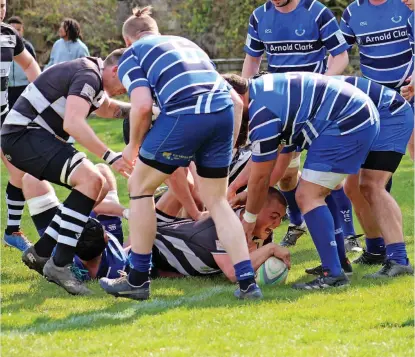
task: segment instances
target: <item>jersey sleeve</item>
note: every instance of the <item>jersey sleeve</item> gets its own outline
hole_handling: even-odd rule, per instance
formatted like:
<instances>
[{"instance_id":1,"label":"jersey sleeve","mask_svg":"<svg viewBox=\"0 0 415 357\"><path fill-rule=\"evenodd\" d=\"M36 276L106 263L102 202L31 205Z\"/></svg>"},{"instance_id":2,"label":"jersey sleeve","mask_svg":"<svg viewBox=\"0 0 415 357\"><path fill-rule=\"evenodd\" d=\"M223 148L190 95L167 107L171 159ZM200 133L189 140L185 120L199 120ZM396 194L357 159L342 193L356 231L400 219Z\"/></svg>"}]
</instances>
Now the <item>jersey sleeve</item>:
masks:
<instances>
[{"instance_id":1,"label":"jersey sleeve","mask_svg":"<svg viewBox=\"0 0 415 357\"><path fill-rule=\"evenodd\" d=\"M250 119L249 126L249 140L251 141L252 153L252 160L255 162L264 162L276 159L278 154L278 147L280 143L280 137L282 129L281 124L281 120L273 113L265 107L253 101L249 109L249 115Z\"/></svg>"},{"instance_id":2,"label":"jersey sleeve","mask_svg":"<svg viewBox=\"0 0 415 357\"><path fill-rule=\"evenodd\" d=\"M298 147L294 144L290 144L292 145L286 145L281 149L280 153L283 154L291 153L296 151L297 153L298 151Z\"/></svg>"},{"instance_id":3,"label":"jersey sleeve","mask_svg":"<svg viewBox=\"0 0 415 357\"><path fill-rule=\"evenodd\" d=\"M129 96L130 96L133 89L140 87L148 87L150 90L150 85L142 68L140 67L137 59L133 52L132 47L124 53L119 62L118 71L118 76L120 80L126 89Z\"/></svg>"},{"instance_id":4,"label":"jersey sleeve","mask_svg":"<svg viewBox=\"0 0 415 357\"><path fill-rule=\"evenodd\" d=\"M351 13L348 6L343 13L340 24L340 28L345 38L348 45L349 49L356 43L356 38L355 34L349 24L351 16Z\"/></svg>"},{"instance_id":5,"label":"jersey sleeve","mask_svg":"<svg viewBox=\"0 0 415 357\"><path fill-rule=\"evenodd\" d=\"M412 24L413 26L414 15L412 12L409 18L408 17L407 26L407 31L413 57L415 55L415 51L414 36L414 30Z\"/></svg>"},{"instance_id":6,"label":"jersey sleeve","mask_svg":"<svg viewBox=\"0 0 415 357\"><path fill-rule=\"evenodd\" d=\"M23 52L25 48L25 46L23 40L14 28L13 31L16 37L16 44L14 50L14 52L13 56L17 56Z\"/></svg>"},{"instance_id":7,"label":"jersey sleeve","mask_svg":"<svg viewBox=\"0 0 415 357\"><path fill-rule=\"evenodd\" d=\"M74 76L71 83L69 88L68 95L72 95L80 97L84 99L91 105L95 104L96 100L96 96L101 92L102 83L100 77L96 72L92 70L82 70L77 72Z\"/></svg>"},{"instance_id":8,"label":"jersey sleeve","mask_svg":"<svg viewBox=\"0 0 415 357\"><path fill-rule=\"evenodd\" d=\"M30 42L27 41L24 43L25 47L28 51L34 58L36 61L36 54L35 50L33 46Z\"/></svg>"},{"instance_id":9,"label":"jersey sleeve","mask_svg":"<svg viewBox=\"0 0 415 357\"><path fill-rule=\"evenodd\" d=\"M249 55L253 57L261 57L264 52L265 46L264 48L264 43L260 40L258 32L258 20L256 17L255 13L252 13L249 20L248 32L244 48L244 51Z\"/></svg>"},{"instance_id":10,"label":"jersey sleeve","mask_svg":"<svg viewBox=\"0 0 415 357\"><path fill-rule=\"evenodd\" d=\"M318 26L319 26L320 36L324 45L331 55L335 56L346 51L347 51L348 47L347 43L342 33L335 17L331 11L326 7L324 7L317 20Z\"/></svg>"}]
</instances>

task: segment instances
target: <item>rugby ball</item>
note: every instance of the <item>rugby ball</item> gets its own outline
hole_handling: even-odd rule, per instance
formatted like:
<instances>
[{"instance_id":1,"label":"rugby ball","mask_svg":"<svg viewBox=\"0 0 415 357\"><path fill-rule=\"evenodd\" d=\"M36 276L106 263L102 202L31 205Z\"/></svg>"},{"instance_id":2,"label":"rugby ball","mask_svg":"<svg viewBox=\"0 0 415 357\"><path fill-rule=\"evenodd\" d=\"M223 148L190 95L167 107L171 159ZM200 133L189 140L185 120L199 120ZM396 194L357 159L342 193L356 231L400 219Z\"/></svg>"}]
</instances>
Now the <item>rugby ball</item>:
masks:
<instances>
[{"instance_id":1,"label":"rugby ball","mask_svg":"<svg viewBox=\"0 0 415 357\"><path fill-rule=\"evenodd\" d=\"M265 261L260 267L257 271L257 282L261 284L273 285L280 284L284 283L288 275L288 269L285 263L281 260L275 257L271 257Z\"/></svg>"}]
</instances>

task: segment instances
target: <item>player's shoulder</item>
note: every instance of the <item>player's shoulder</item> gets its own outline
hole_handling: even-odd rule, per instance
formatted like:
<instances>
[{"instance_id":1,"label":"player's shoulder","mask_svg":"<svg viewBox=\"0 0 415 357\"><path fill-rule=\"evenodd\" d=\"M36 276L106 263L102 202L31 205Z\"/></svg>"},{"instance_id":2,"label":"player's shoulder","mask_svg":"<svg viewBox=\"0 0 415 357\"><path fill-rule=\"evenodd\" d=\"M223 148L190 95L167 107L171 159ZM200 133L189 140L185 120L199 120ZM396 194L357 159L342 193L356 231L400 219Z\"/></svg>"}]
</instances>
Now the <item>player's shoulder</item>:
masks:
<instances>
[{"instance_id":1,"label":"player's shoulder","mask_svg":"<svg viewBox=\"0 0 415 357\"><path fill-rule=\"evenodd\" d=\"M303 8L312 16L316 19L321 18L322 13L323 14L331 14L331 12L328 7L321 2L316 0L303 0L302 3Z\"/></svg>"},{"instance_id":2,"label":"player's shoulder","mask_svg":"<svg viewBox=\"0 0 415 357\"><path fill-rule=\"evenodd\" d=\"M273 8L273 4L269 1L267 1L267 2L260 6L255 9L252 13L252 14L258 22L264 18L264 17L269 16L272 12Z\"/></svg>"},{"instance_id":3,"label":"player's shoulder","mask_svg":"<svg viewBox=\"0 0 415 357\"><path fill-rule=\"evenodd\" d=\"M4 35L14 35L18 37L20 37L20 36L16 30L10 25L2 22L1 25L1 34Z\"/></svg>"},{"instance_id":4,"label":"player's shoulder","mask_svg":"<svg viewBox=\"0 0 415 357\"><path fill-rule=\"evenodd\" d=\"M353 13L357 14L358 13L364 11L363 9L365 4L365 0L355 0L346 7L345 12L347 11L352 17Z\"/></svg>"}]
</instances>

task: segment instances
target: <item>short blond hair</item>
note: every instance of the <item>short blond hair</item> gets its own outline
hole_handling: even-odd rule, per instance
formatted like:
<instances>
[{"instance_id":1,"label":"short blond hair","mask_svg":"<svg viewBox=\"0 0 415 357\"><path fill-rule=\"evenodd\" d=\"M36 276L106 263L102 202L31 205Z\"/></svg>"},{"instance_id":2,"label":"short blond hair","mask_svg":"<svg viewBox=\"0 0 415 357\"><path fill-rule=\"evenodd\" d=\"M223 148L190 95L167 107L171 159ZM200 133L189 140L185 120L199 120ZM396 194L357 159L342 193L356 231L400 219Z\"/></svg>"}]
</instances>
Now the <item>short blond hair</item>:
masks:
<instances>
[{"instance_id":1,"label":"short blond hair","mask_svg":"<svg viewBox=\"0 0 415 357\"><path fill-rule=\"evenodd\" d=\"M156 21L151 17L152 11L152 6L148 6L141 8L135 7L132 11L133 15L128 18L124 23L122 30L123 36L127 36L133 39L137 39L140 33L145 32L153 32L158 33L158 26Z\"/></svg>"}]
</instances>

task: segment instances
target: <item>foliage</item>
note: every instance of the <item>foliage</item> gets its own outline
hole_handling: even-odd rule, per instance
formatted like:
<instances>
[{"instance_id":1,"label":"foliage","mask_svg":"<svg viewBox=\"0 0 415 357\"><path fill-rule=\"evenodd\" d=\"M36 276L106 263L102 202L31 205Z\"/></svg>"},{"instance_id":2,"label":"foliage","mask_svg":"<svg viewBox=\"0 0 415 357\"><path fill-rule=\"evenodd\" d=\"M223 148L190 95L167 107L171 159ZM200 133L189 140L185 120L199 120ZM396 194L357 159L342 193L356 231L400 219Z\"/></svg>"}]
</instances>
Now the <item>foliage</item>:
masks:
<instances>
[{"instance_id":1,"label":"foliage","mask_svg":"<svg viewBox=\"0 0 415 357\"><path fill-rule=\"evenodd\" d=\"M97 56L104 56L114 49L122 46L122 41L116 21L117 4L117 0L74 0L70 1L50 0L16 0L10 1L7 13L7 17L14 15L18 15L22 17L25 22L25 37L33 41L36 49L40 56L40 62L43 63L47 62L50 50L53 44L58 38L57 31L62 21L65 17L75 18L80 23L84 41L87 45L91 54Z\"/></svg>"},{"instance_id":2,"label":"foliage","mask_svg":"<svg viewBox=\"0 0 415 357\"><path fill-rule=\"evenodd\" d=\"M414 326L414 279L410 276L379 282L361 278L365 274L380 268L353 265L352 287L321 292L294 291L290 286L294 282L308 280L303 269L318 264L318 256L309 235L303 236L292 250L292 265L286 285L264 287L265 300L258 302L239 302L231 296L236 286L221 278L158 279L152 282L152 300L143 303L105 295L96 282L88 283L95 294L85 297L71 296L24 266L21 261L21 254L9 248L2 248L1 260L2 326L1 336L2 356L13 357L66 357L70 356L107 357L121 356L134 357L229 357L233 356L256 357L262 356L321 357L414 356L413 330ZM405 156L394 178L393 194L402 209L405 235L409 256L414 257L414 211L413 200L414 168L409 158ZM90 123L99 136L115 151L122 150L122 121L91 119ZM26 207L22 227L29 238L35 242L37 234ZM123 204L128 205L127 180L117 174L117 181L120 199ZM1 232L6 220L5 200L1 197ZM286 224L273 232L278 243L286 230ZM4 193L7 177L6 170L1 166L2 183L0 192ZM58 197L62 200L68 195L68 190L55 186Z\"/></svg>"}]
</instances>

